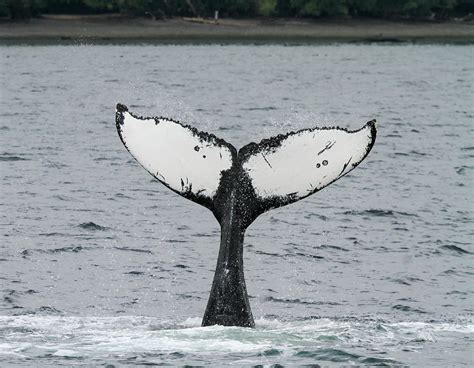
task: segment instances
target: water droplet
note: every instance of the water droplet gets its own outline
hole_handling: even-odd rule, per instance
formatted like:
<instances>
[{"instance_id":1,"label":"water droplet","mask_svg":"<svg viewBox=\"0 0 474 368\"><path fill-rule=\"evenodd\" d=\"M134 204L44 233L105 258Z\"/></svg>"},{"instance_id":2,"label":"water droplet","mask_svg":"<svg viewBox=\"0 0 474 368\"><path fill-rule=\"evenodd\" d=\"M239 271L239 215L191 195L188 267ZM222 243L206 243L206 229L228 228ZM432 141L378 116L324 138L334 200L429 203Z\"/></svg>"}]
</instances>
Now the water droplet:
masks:
<instances>
[{"instance_id":1,"label":"water droplet","mask_svg":"<svg viewBox=\"0 0 474 368\"><path fill-rule=\"evenodd\" d=\"M194 149L197 153L200 149L199 146L195 146Z\"/></svg>"},{"instance_id":2,"label":"water droplet","mask_svg":"<svg viewBox=\"0 0 474 368\"><path fill-rule=\"evenodd\" d=\"M325 166L329 163L328 162L327 160L323 160L322 164Z\"/></svg>"}]
</instances>

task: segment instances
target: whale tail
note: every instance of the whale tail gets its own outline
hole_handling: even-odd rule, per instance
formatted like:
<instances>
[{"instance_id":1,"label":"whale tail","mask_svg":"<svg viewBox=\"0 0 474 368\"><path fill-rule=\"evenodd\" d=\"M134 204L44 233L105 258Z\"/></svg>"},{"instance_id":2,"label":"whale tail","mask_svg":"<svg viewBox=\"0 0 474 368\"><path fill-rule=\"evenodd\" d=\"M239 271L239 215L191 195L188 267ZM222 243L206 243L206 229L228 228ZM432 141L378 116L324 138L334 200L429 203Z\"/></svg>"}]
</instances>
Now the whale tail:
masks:
<instances>
[{"instance_id":1,"label":"whale tail","mask_svg":"<svg viewBox=\"0 0 474 368\"><path fill-rule=\"evenodd\" d=\"M374 145L376 134L375 120L369 121L360 130L351 131L340 128L317 128L301 130L263 140L259 143L250 143L237 151L235 147L212 134L201 132L194 128L164 117L145 118L131 114L126 106L118 104L116 112L116 126L122 142L134 158L154 177L174 192L211 210L221 226L221 244L216 271L209 301L202 325L218 324L246 326L253 326L253 318L251 314L243 275L242 252L245 229L263 212L296 202L322 189L347 174L361 163Z\"/></svg>"},{"instance_id":2,"label":"whale tail","mask_svg":"<svg viewBox=\"0 0 474 368\"><path fill-rule=\"evenodd\" d=\"M125 105L117 104L116 126L122 142L134 158L154 177L174 192L211 210L219 221L222 216L219 204L230 174L246 187L248 201L252 200L253 211L249 220L253 220L263 212L298 201L322 189L348 173L360 164L370 151L375 141L376 131L375 120L369 121L360 130L350 131L340 128L317 128L301 130L263 140L259 143L250 143L238 151L230 144L212 134L201 132L192 127L164 117L143 118L132 114Z\"/></svg>"}]
</instances>

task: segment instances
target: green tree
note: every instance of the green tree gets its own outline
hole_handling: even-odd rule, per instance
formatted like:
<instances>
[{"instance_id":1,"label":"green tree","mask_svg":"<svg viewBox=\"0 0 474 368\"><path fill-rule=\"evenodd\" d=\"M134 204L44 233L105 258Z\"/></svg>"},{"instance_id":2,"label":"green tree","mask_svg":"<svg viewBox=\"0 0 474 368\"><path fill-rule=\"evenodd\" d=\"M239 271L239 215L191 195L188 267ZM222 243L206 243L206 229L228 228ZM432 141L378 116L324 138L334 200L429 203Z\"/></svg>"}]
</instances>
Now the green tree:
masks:
<instances>
[{"instance_id":1,"label":"green tree","mask_svg":"<svg viewBox=\"0 0 474 368\"><path fill-rule=\"evenodd\" d=\"M7 17L13 19L26 19L39 14L44 4L48 0L42 1L44 0L0 0L0 16Z\"/></svg>"},{"instance_id":2,"label":"green tree","mask_svg":"<svg viewBox=\"0 0 474 368\"><path fill-rule=\"evenodd\" d=\"M193 12L185 0L116 0L118 9L121 12L126 14L141 15L151 14L151 15L159 17L177 15L188 15Z\"/></svg>"},{"instance_id":3,"label":"green tree","mask_svg":"<svg viewBox=\"0 0 474 368\"><path fill-rule=\"evenodd\" d=\"M455 11L459 14L465 14L474 13L474 0L458 0L457 3L457 5L455 7Z\"/></svg>"},{"instance_id":4,"label":"green tree","mask_svg":"<svg viewBox=\"0 0 474 368\"><path fill-rule=\"evenodd\" d=\"M277 9L277 5L278 1L276 0L260 0L258 3L258 14L265 16L274 16L278 14Z\"/></svg>"},{"instance_id":5,"label":"green tree","mask_svg":"<svg viewBox=\"0 0 474 368\"><path fill-rule=\"evenodd\" d=\"M96 11L103 12L113 12L118 11L118 5L116 0L82 0L81 2L86 6Z\"/></svg>"},{"instance_id":6,"label":"green tree","mask_svg":"<svg viewBox=\"0 0 474 368\"><path fill-rule=\"evenodd\" d=\"M291 0L290 3L291 5L297 13L302 16L312 16L316 17L323 16L339 16L348 14L348 5L346 0Z\"/></svg>"},{"instance_id":7,"label":"green tree","mask_svg":"<svg viewBox=\"0 0 474 368\"><path fill-rule=\"evenodd\" d=\"M206 5L205 7L208 15L212 15L215 10L218 10L221 15L226 16L251 16L256 14L257 10L257 0L209 0L205 1Z\"/></svg>"},{"instance_id":8,"label":"green tree","mask_svg":"<svg viewBox=\"0 0 474 368\"><path fill-rule=\"evenodd\" d=\"M151 15L155 17L189 15L213 16L214 11L218 10L221 16L252 16L256 15L289 17L298 16L308 17L361 16L388 18L427 18L433 15L439 18L454 16L462 16L474 12L474 0L0 0L0 17L6 17L16 19L28 18L43 13L59 13L82 14L119 12L138 16Z\"/></svg>"}]
</instances>

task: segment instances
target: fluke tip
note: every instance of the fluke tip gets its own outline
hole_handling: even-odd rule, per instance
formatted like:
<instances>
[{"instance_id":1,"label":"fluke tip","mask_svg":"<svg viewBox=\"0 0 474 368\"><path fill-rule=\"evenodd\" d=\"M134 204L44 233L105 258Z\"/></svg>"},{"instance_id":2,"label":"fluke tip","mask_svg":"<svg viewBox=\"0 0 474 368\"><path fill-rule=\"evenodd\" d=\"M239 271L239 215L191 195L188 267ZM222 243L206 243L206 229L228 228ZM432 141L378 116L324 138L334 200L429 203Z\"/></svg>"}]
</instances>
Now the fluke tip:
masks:
<instances>
[{"instance_id":1,"label":"fluke tip","mask_svg":"<svg viewBox=\"0 0 474 368\"><path fill-rule=\"evenodd\" d=\"M128 110L127 106L126 106L122 104L118 103L116 106L116 111L119 112L124 112L128 111Z\"/></svg>"}]
</instances>

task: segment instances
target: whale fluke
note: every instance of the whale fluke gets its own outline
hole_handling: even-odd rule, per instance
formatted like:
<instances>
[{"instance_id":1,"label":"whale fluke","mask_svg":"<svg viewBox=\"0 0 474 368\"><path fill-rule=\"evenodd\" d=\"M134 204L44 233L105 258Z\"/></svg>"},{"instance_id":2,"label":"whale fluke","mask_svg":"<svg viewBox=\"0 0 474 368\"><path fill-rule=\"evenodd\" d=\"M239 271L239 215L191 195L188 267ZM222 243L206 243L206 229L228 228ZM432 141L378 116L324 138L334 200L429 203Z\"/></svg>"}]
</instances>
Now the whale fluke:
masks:
<instances>
[{"instance_id":1,"label":"whale fluke","mask_svg":"<svg viewBox=\"0 0 474 368\"><path fill-rule=\"evenodd\" d=\"M116 126L122 142L134 158L154 177L176 193L211 210L221 227L221 244L211 292L202 325L255 326L248 299L243 270L243 245L245 230L259 215L268 210L290 204L317 192L348 173L361 163L371 150L376 138L375 120L369 121L360 130L351 131L340 128L317 128L301 130L263 140L259 143L250 143L237 151L235 147L219 138L168 118L160 117L145 118L134 115L125 106L118 103L116 113Z\"/></svg>"},{"instance_id":2,"label":"whale fluke","mask_svg":"<svg viewBox=\"0 0 474 368\"><path fill-rule=\"evenodd\" d=\"M351 131L340 128L321 128L305 129L263 140L259 143L251 143L243 147L238 154L244 170L250 178L255 191L265 210L283 206L300 200L322 189L351 171L367 156L375 141L376 133L375 120L371 120L359 130Z\"/></svg>"},{"instance_id":3,"label":"whale fluke","mask_svg":"<svg viewBox=\"0 0 474 368\"><path fill-rule=\"evenodd\" d=\"M218 189L222 172L230 169L237 152L233 146L211 134L200 132L194 128L180 123L171 119L161 117L147 118L139 117L131 114L126 106L118 103L116 115L116 126L123 143L134 158L154 177L175 192L212 210L212 200Z\"/></svg>"}]
</instances>

